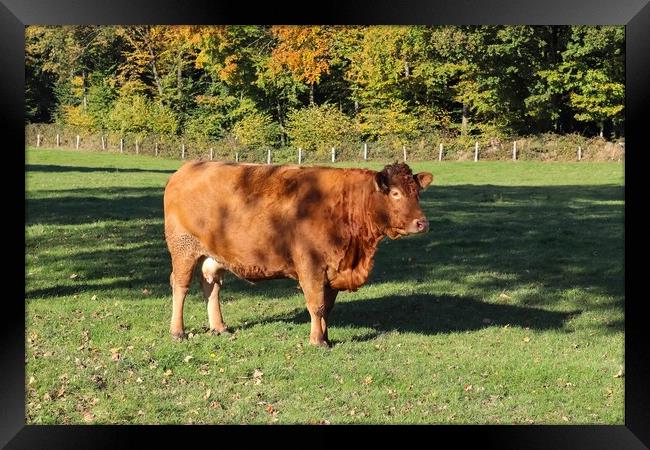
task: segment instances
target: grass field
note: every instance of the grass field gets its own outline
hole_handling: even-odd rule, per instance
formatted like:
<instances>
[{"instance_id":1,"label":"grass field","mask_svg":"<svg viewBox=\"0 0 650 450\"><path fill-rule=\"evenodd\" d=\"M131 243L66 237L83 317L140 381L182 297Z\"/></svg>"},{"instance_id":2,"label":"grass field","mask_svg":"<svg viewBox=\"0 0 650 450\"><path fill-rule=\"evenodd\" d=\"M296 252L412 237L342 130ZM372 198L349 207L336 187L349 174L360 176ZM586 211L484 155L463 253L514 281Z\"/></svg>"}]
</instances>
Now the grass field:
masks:
<instances>
[{"instance_id":1,"label":"grass field","mask_svg":"<svg viewBox=\"0 0 650 450\"><path fill-rule=\"evenodd\" d=\"M168 331L171 312L170 261L163 237L162 194L167 179L181 162L127 155L27 149L26 286L26 383L27 423L332 423L496 423L622 424L624 416L624 237L623 164L617 163L452 162L411 164L415 170L430 170L435 180L420 201L432 225L425 235L381 243L369 284L354 293L340 293L331 317L331 350L309 346L309 318L302 295L291 280L277 280L251 285L228 275L224 288L222 309L226 323L236 332L230 337L208 335L206 309L196 280L185 306L185 326L192 336L183 342L172 341Z\"/></svg>"}]
</instances>

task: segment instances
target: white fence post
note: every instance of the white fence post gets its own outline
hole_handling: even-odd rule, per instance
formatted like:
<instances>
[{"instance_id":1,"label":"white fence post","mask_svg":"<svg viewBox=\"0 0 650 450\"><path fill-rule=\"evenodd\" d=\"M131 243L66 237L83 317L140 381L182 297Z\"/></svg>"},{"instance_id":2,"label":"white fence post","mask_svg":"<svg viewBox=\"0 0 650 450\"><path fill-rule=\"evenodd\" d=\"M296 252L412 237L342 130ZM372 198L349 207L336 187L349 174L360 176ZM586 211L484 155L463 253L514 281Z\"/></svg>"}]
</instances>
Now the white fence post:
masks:
<instances>
[{"instance_id":1,"label":"white fence post","mask_svg":"<svg viewBox=\"0 0 650 450\"><path fill-rule=\"evenodd\" d=\"M403 144L403 161L406 162L407 160L407 152L405 147Z\"/></svg>"},{"instance_id":2,"label":"white fence post","mask_svg":"<svg viewBox=\"0 0 650 450\"><path fill-rule=\"evenodd\" d=\"M137 140L135 142L135 146L136 154L139 154L139 144Z\"/></svg>"},{"instance_id":3,"label":"white fence post","mask_svg":"<svg viewBox=\"0 0 650 450\"><path fill-rule=\"evenodd\" d=\"M267 154L267 164L271 164L271 151L272 150L268 149Z\"/></svg>"},{"instance_id":4,"label":"white fence post","mask_svg":"<svg viewBox=\"0 0 650 450\"><path fill-rule=\"evenodd\" d=\"M76 149L79 149L80 141L80 137L78 134L76 137Z\"/></svg>"},{"instance_id":5,"label":"white fence post","mask_svg":"<svg viewBox=\"0 0 650 450\"><path fill-rule=\"evenodd\" d=\"M513 160L514 162L517 158L517 143L516 139L513 143Z\"/></svg>"},{"instance_id":6,"label":"white fence post","mask_svg":"<svg viewBox=\"0 0 650 450\"><path fill-rule=\"evenodd\" d=\"M159 143L155 142L155 156L158 156L158 144Z\"/></svg>"},{"instance_id":7,"label":"white fence post","mask_svg":"<svg viewBox=\"0 0 650 450\"><path fill-rule=\"evenodd\" d=\"M298 151L298 164L300 165L302 162L302 150L299 146Z\"/></svg>"},{"instance_id":8,"label":"white fence post","mask_svg":"<svg viewBox=\"0 0 650 450\"><path fill-rule=\"evenodd\" d=\"M578 161L580 161L582 156L582 153L581 146L578 146Z\"/></svg>"},{"instance_id":9,"label":"white fence post","mask_svg":"<svg viewBox=\"0 0 650 450\"><path fill-rule=\"evenodd\" d=\"M332 161L334 164L336 157L335 149L333 146L331 150L332 156Z\"/></svg>"},{"instance_id":10,"label":"white fence post","mask_svg":"<svg viewBox=\"0 0 650 450\"><path fill-rule=\"evenodd\" d=\"M123 138L120 138L120 153L123 153L124 142Z\"/></svg>"},{"instance_id":11,"label":"white fence post","mask_svg":"<svg viewBox=\"0 0 650 450\"><path fill-rule=\"evenodd\" d=\"M443 145L441 142L439 145L439 156L438 161L442 161L443 151Z\"/></svg>"},{"instance_id":12,"label":"white fence post","mask_svg":"<svg viewBox=\"0 0 650 450\"><path fill-rule=\"evenodd\" d=\"M212 160L213 160L213 149L212 147L210 148L209 159Z\"/></svg>"},{"instance_id":13,"label":"white fence post","mask_svg":"<svg viewBox=\"0 0 650 450\"><path fill-rule=\"evenodd\" d=\"M182 159L185 159L185 145L186 144L182 143L181 149L182 151L182 155L181 153Z\"/></svg>"},{"instance_id":14,"label":"white fence post","mask_svg":"<svg viewBox=\"0 0 650 450\"><path fill-rule=\"evenodd\" d=\"M41 135L39 134L37 134L37 147L40 147L41 137Z\"/></svg>"},{"instance_id":15,"label":"white fence post","mask_svg":"<svg viewBox=\"0 0 650 450\"><path fill-rule=\"evenodd\" d=\"M477 162L478 160L478 151L479 147L478 140L475 144L474 161Z\"/></svg>"},{"instance_id":16,"label":"white fence post","mask_svg":"<svg viewBox=\"0 0 650 450\"><path fill-rule=\"evenodd\" d=\"M367 143L364 142L364 161L367 160Z\"/></svg>"},{"instance_id":17,"label":"white fence post","mask_svg":"<svg viewBox=\"0 0 650 450\"><path fill-rule=\"evenodd\" d=\"M56 137L56 147L59 147L60 145L60 136L57 132Z\"/></svg>"},{"instance_id":18,"label":"white fence post","mask_svg":"<svg viewBox=\"0 0 650 450\"><path fill-rule=\"evenodd\" d=\"M102 134L101 139L102 150L103 150L107 149L104 147L106 147L105 142L105 138Z\"/></svg>"},{"instance_id":19,"label":"white fence post","mask_svg":"<svg viewBox=\"0 0 650 450\"><path fill-rule=\"evenodd\" d=\"M236 152L236 162L239 162L239 152Z\"/></svg>"}]
</instances>

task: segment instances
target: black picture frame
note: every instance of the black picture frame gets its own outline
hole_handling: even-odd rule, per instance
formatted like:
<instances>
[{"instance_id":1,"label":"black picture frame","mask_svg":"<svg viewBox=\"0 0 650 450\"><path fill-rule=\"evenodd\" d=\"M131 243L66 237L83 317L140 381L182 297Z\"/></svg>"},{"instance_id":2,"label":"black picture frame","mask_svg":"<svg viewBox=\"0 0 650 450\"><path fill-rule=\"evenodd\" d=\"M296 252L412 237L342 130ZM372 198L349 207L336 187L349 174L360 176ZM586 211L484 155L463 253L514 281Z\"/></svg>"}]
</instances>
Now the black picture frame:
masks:
<instances>
[{"instance_id":1,"label":"black picture frame","mask_svg":"<svg viewBox=\"0 0 650 450\"><path fill-rule=\"evenodd\" d=\"M604 1L600 0L495 0L476 2L468 0L323 2L310 4L282 5L275 2L261 3L160 0L156 1L116 0L0 0L0 99L2 119L5 175L19 172L15 165L25 164L24 154L18 151L24 144L24 27L33 24L258 24L558 24L626 25L626 54L625 273L625 424L618 426L489 426L295 427L287 432L287 427L87 426L43 426L25 425L25 321L24 296L5 293L3 326L1 327L0 444L9 448L110 448L135 447L137 441L147 442L147 447L181 438L187 445L225 445L224 436L235 437L239 446L260 438L275 445L285 445L285 435L297 441L294 432L345 435L354 431L379 441L395 436L404 444L422 442L432 446L448 446L443 442L453 442L453 448L472 442L485 448L620 449L648 448L650 444L650 411L648 327L643 324L643 295L632 295L644 265L632 263L630 239L639 239L641 220L634 221L633 216L641 209L642 192L638 186L644 164L639 163L643 152L650 152L643 119L650 105L650 6L647 0ZM20 197L20 181L23 177L3 176L5 214L14 217L25 210L25 197ZM14 268L3 271L5 285L25 276L24 267L10 259ZM17 242L13 251L18 253L25 249L23 240L8 238ZM24 236L24 224L14 224L16 236ZM342 441L320 439L322 445L338 445ZM635 241L636 252L643 247Z\"/></svg>"}]
</instances>

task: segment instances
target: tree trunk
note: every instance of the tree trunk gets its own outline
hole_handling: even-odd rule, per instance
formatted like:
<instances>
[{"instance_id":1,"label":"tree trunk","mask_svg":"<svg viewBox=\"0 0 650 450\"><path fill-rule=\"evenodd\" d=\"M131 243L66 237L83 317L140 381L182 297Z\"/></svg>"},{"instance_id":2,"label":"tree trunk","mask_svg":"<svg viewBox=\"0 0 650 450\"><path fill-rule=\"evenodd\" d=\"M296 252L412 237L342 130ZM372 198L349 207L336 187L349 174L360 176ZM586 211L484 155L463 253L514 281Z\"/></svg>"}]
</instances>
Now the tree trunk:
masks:
<instances>
[{"instance_id":1,"label":"tree trunk","mask_svg":"<svg viewBox=\"0 0 650 450\"><path fill-rule=\"evenodd\" d=\"M314 104L314 83L310 84L310 105L313 106Z\"/></svg>"},{"instance_id":2,"label":"tree trunk","mask_svg":"<svg viewBox=\"0 0 650 450\"><path fill-rule=\"evenodd\" d=\"M355 100L354 103L354 107L355 117L358 114L359 106L358 100Z\"/></svg>"},{"instance_id":3,"label":"tree trunk","mask_svg":"<svg viewBox=\"0 0 650 450\"><path fill-rule=\"evenodd\" d=\"M466 103L463 103L462 108L462 122L461 131L463 135L467 132L468 122L468 107Z\"/></svg>"},{"instance_id":4,"label":"tree trunk","mask_svg":"<svg viewBox=\"0 0 650 450\"><path fill-rule=\"evenodd\" d=\"M410 75L410 68L408 62L409 61L404 61L405 71L405 77L409 77Z\"/></svg>"},{"instance_id":5,"label":"tree trunk","mask_svg":"<svg viewBox=\"0 0 650 450\"><path fill-rule=\"evenodd\" d=\"M278 99L276 103L277 112L278 116L278 121L281 133L280 132L281 146L284 146L286 142L285 139L285 130L283 120L282 110L280 100Z\"/></svg>"},{"instance_id":6,"label":"tree trunk","mask_svg":"<svg viewBox=\"0 0 650 450\"><path fill-rule=\"evenodd\" d=\"M162 100L163 94L163 90L161 82L158 73L156 65L156 56L151 46L148 43L147 47L152 60L151 61L152 70L154 78L154 81L158 90L160 99Z\"/></svg>"},{"instance_id":7,"label":"tree trunk","mask_svg":"<svg viewBox=\"0 0 650 450\"><path fill-rule=\"evenodd\" d=\"M178 55L177 72L177 92L179 100L182 99L182 54L180 51Z\"/></svg>"},{"instance_id":8,"label":"tree trunk","mask_svg":"<svg viewBox=\"0 0 650 450\"><path fill-rule=\"evenodd\" d=\"M600 128L599 135L602 139L603 138L604 132L604 121L600 121L602 122L599 122L599 130Z\"/></svg>"}]
</instances>

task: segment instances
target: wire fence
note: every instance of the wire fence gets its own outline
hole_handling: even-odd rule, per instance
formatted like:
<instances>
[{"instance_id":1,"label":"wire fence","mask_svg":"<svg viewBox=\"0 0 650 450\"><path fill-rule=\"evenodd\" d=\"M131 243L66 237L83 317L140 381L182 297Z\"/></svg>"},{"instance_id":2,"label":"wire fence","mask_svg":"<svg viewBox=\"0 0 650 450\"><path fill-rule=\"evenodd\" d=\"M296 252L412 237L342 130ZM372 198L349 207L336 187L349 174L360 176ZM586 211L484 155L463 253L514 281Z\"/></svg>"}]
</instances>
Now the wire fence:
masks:
<instances>
[{"instance_id":1,"label":"wire fence","mask_svg":"<svg viewBox=\"0 0 650 450\"><path fill-rule=\"evenodd\" d=\"M625 142L610 142L600 138L588 138L575 134L566 135L552 134L507 138L473 138L469 136L443 139L433 136L398 146L389 146L374 142L362 142L331 147L327 150L314 150L295 147L261 147L249 148L239 145L233 139L224 139L217 141L194 139L178 136L109 132L85 132L53 124L28 124L25 128L25 144L31 147L73 149L147 155L166 158L212 160L259 163L287 163L310 164L333 162L352 162L373 161L377 162L406 161L476 161L491 160L584 161L624 161L625 151Z\"/></svg>"}]
</instances>

